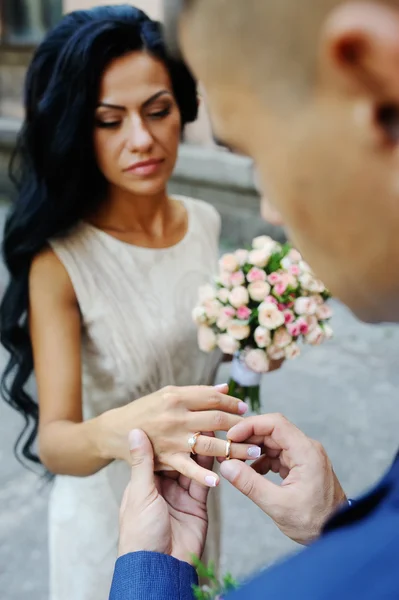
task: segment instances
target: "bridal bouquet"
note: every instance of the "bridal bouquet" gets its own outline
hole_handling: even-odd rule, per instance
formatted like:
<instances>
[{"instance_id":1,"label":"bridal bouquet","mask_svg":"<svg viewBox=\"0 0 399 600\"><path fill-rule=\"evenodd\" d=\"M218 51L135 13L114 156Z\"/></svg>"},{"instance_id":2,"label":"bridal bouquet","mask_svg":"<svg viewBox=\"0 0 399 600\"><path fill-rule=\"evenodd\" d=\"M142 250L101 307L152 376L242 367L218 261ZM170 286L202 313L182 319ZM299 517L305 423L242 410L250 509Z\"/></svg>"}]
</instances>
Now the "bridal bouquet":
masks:
<instances>
[{"instance_id":1,"label":"bridal bouquet","mask_svg":"<svg viewBox=\"0 0 399 600\"><path fill-rule=\"evenodd\" d=\"M268 372L272 362L297 358L300 354L299 340L311 345L318 345L332 337L332 330L328 323L333 313L326 302L330 295L325 286L313 273L298 251L289 244L282 245L267 236L254 238L251 250L240 249L233 253L225 254L219 261L219 273L214 282L201 288L198 306L193 310L193 318L198 326L198 341L200 349L205 352L212 352L217 346L224 354L233 356L229 394L249 402L254 411L260 412L260 385L262 374Z\"/></svg>"}]
</instances>

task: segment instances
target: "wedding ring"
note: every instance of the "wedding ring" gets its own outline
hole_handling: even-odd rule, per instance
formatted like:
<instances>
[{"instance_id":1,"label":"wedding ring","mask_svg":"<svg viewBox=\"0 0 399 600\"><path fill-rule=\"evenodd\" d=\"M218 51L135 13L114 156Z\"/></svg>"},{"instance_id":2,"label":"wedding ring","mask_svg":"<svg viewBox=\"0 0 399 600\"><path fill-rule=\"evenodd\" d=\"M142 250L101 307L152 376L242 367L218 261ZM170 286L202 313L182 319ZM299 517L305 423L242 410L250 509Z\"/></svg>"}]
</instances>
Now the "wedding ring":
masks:
<instances>
[{"instance_id":1,"label":"wedding ring","mask_svg":"<svg viewBox=\"0 0 399 600\"><path fill-rule=\"evenodd\" d=\"M196 454L195 450L195 446L197 442L198 438L201 434L201 432L197 432L188 438L188 444L191 450L191 452L194 456Z\"/></svg>"},{"instance_id":2,"label":"wedding ring","mask_svg":"<svg viewBox=\"0 0 399 600\"><path fill-rule=\"evenodd\" d=\"M226 460L230 460L231 458L231 444L232 444L231 440L227 439L226 444L225 456Z\"/></svg>"}]
</instances>

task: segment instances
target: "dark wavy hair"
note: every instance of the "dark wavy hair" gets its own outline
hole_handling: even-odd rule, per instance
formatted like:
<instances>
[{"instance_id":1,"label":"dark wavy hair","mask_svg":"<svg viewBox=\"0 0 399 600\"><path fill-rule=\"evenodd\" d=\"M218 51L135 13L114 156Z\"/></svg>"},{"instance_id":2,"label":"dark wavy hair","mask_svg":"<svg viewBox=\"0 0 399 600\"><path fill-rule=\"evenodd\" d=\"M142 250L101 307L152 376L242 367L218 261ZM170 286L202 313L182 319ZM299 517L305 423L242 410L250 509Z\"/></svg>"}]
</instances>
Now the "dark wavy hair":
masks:
<instances>
[{"instance_id":1,"label":"dark wavy hair","mask_svg":"<svg viewBox=\"0 0 399 600\"><path fill-rule=\"evenodd\" d=\"M6 222L3 243L3 254L10 277L0 308L1 342L9 353L9 359L1 380L1 393L6 402L24 417L24 427L15 444L15 452L18 459L41 463L34 446L38 430L38 403L25 387L33 371L33 357L28 322L28 308L29 302L28 279L32 259L45 247L48 240L64 234L88 213L92 213L104 199L108 184L96 164L93 143L94 116L102 74L111 61L130 52L143 50L162 61L169 73L183 126L196 119L198 108L196 83L186 66L168 56L164 45L161 25L151 19L143 12L129 5L119 5L72 12L64 17L37 48L27 73L25 85L25 118L10 167L10 175L17 188L17 197Z\"/></svg>"}]
</instances>

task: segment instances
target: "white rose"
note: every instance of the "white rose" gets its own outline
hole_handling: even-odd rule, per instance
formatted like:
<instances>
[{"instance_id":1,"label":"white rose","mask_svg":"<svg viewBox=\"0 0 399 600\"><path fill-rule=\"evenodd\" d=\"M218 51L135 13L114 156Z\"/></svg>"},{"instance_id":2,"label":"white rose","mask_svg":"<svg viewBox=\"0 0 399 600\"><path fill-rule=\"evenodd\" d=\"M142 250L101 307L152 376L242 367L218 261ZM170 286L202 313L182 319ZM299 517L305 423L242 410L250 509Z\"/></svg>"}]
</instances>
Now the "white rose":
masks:
<instances>
[{"instance_id":1,"label":"white rose","mask_svg":"<svg viewBox=\"0 0 399 600\"><path fill-rule=\"evenodd\" d=\"M300 348L298 344L294 342L285 348L285 357L288 359L292 359L296 358L301 355L300 354Z\"/></svg>"},{"instance_id":2,"label":"white rose","mask_svg":"<svg viewBox=\"0 0 399 600\"><path fill-rule=\"evenodd\" d=\"M257 373L265 373L269 371L270 364L266 353L262 350L255 349L248 352L245 357L245 365L251 370Z\"/></svg>"},{"instance_id":3,"label":"white rose","mask_svg":"<svg viewBox=\"0 0 399 600\"><path fill-rule=\"evenodd\" d=\"M216 336L212 329L204 325L201 325L198 330L198 344L201 351L206 352L210 352L216 348L217 341Z\"/></svg>"},{"instance_id":4,"label":"white rose","mask_svg":"<svg viewBox=\"0 0 399 600\"><path fill-rule=\"evenodd\" d=\"M316 315L317 318L322 321L329 319L332 317L332 311L331 307L324 303L317 308Z\"/></svg>"},{"instance_id":5,"label":"white rose","mask_svg":"<svg viewBox=\"0 0 399 600\"><path fill-rule=\"evenodd\" d=\"M231 272L231 273L235 271L239 266L236 256L233 254L225 254L220 258L219 263L221 269L225 271Z\"/></svg>"},{"instance_id":6,"label":"white rose","mask_svg":"<svg viewBox=\"0 0 399 600\"><path fill-rule=\"evenodd\" d=\"M218 276L216 281L224 287L229 289L232 287L231 278L231 273L227 271L221 271Z\"/></svg>"},{"instance_id":7,"label":"white rose","mask_svg":"<svg viewBox=\"0 0 399 600\"><path fill-rule=\"evenodd\" d=\"M295 312L299 315L306 315L310 316L315 314L317 309L317 304L313 298L309 297L299 297L295 302L294 308Z\"/></svg>"},{"instance_id":8,"label":"white rose","mask_svg":"<svg viewBox=\"0 0 399 600\"><path fill-rule=\"evenodd\" d=\"M217 294L218 299L223 303L227 303L229 298L230 292L228 289L224 288L220 288Z\"/></svg>"},{"instance_id":9,"label":"white rose","mask_svg":"<svg viewBox=\"0 0 399 600\"><path fill-rule=\"evenodd\" d=\"M264 328L264 327L258 326L254 333L254 338L256 343L258 347L263 349L270 345L271 341L271 336L270 331Z\"/></svg>"},{"instance_id":10,"label":"white rose","mask_svg":"<svg viewBox=\"0 0 399 600\"><path fill-rule=\"evenodd\" d=\"M273 336L273 345L274 345L279 348L284 348L292 343L292 338L285 327L281 327L276 331L275 332Z\"/></svg>"},{"instance_id":11,"label":"white rose","mask_svg":"<svg viewBox=\"0 0 399 600\"><path fill-rule=\"evenodd\" d=\"M249 264L257 267L264 268L268 263L271 256L271 252L263 249L258 250L252 250L249 254L248 260Z\"/></svg>"},{"instance_id":12,"label":"white rose","mask_svg":"<svg viewBox=\"0 0 399 600\"><path fill-rule=\"evenodd\" d=\"M251 283L248 287L248 292L251 299L257 302L261 302L265 300L265 298L269 295L271 290L271 286L265 281L258 281Z\"/></svg>"},{"instance_id":13,"label":"white rose","mask_svg":"<svg viewBox=\"0 0 399 600\"><path fill-rule=\"evenodd\" d=\"M236 313L235 310L230 307L224 307L221 311L216 324L219 330L223 331L227 329L228 326L232 321Z\"/></svg>"},{"instance_id":14,"label":"white rose","mask_svg":"<svg viewBox=\"0 0 399 600\"><path fill-rule=\"evenodd\" d=\"M234 355L239 349L239 344L237 340L227 334L221 334L218 338L218 346L221 351L225 354L230 355Z\"/></svg>"},{"instance_id":15,"label":"white rose","mask_svg":"<svg viewBox=\"0 0 399 600\"><path fill-rule=\"evenodd\" d=\"M249 253L247 250L243 249L239 249L235 252L235 256L240 266L242 266L247 263L248 259Z\"/></svg>"},{"instance_id":16,"label":"white rose","mask_svg":"<svg viewBox=\"0 0 399 600\"><path fill-rule=\"evenodd\" d=\"M201 304L204 303L209 300L213 300L214 299L216 295L216 291L214 287L210 284L205 284L199 288L199 301Z\"/></svg>"},{"instance_id":17,"label":"white rose","mask_svg":"<svg viewBox=\"0 0 399 600\"><path fill-rule=\"evenodd\" d=\"M204 303L204 307L206 315L211 323L215 323L217 319L219 316L222 306L218 300L214 299L215 300L208 300L208 301Z\"/></svg>"},{"instance_id":18,"label":"white rose","mask_svg":"<svg viewBox=\"0 0 399 600\"><path fill-rule=\"evenodd\" d=\"M200 306L198 306L193 309L192 314L193 321L198 325L203 324L207 322L207 319L204 307Z\"/></svg>"},{"instance_id":19,"label":"white rose","mask_svg":"<svg viewBox=\"0 0 399 600\"><path fill-rule=\"evenodd\" d=\"M259 324L267 329L272 330L276 329L281 326L285 324L285 319L284 314L280 311L276 305L272 303L264 302L259 306L258 311L258 318Z\"/></svg>"},{"instance_id":20,"label":"white rose","mask_svg":"<svg viewBox=\"0 0 399 600\"><path fill-rule=\"evenodd\" d=\"M324 323L323 328L324 334L326 339L328 340L332 339L334 334L333 331L333 330L329 325L325 324Z\"/></svg>"},{"instance_id":21,"label":"white rose","mask_svg":"<svg viewBox=\"0 0 399 600\"><path fill-rule=\"evenodd\" d=\"M316 326L306 337L306 341L311 345L318 345L322 344L325 339L325 334L323 330L320 326Z\"/></svg>"},{"instance_id":22,"label":"white rose","mask_svg":"<svg viewBox=\"0 0 399 600\"><path fill-rule=\"evenodd\" d=\"M271 237L264 235L257 237L253 239L252 246L255 249L272 249L275 247L276 243Z\"/></svg>"},{"instance_id":23,"label":"white rose","mask_svg":"<svg viewBox=\"0 0 399 600\"><path fill-rule=\"evenodd\" d=\"M250 328L249 326L236 321L234 321L228 325L227 330L227 334L231 337L236 340L241 341L248 338L250 334Z\"/></svg>"},{"instance_id":24,"label":"white rose","mask_svg":"<svg viewBox=\"0 0 399 600\"><path fill-rule=\"evenodd\" d=\"M246 288L242 286L237 286L230 292L229 297L229 302L233 307L238 308L242 306L246 306L249 302L249 296L248 292Z\"/></svg>"},{"instance_id":25,"label":"white rose","mask_svg":"<svg viewBox=\"0 0 399 600\"><path fill-rule=\"evenodd\" d=\"M267 353L268 355L271 360L277 361L282 359L285 358L285 350L277 347L273 345L272 345L268 348Z\"/></svg>"}]
</instances>

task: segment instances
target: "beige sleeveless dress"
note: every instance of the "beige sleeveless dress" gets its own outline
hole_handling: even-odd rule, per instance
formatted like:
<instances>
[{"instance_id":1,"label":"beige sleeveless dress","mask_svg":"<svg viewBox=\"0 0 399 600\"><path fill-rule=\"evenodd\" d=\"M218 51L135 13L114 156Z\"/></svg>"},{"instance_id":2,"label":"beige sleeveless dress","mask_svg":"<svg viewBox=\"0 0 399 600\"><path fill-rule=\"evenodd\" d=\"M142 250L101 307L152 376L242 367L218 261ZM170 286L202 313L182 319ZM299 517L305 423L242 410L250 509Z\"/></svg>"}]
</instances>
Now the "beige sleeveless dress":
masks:
<instances>
[{"instance_id":1,"label":"beige sleeveless dress","mask_svg":"<svg viewBox=\"0 0 399 600\"><path fill-rule=\"evenodd\" d=\"M90 419L112 408L119 407L168 385L212 384L219 359L219 354L206 355L199 351L196 340L196 329L190 316L196 302L199 286L208 281L216 269L221 218L210 205L198 200L178 198L187 207L189 224L187 234L181 242L169 249L149 249L129 245L87 224L81 224L64 239L51 241L51 246L67 270L74 287L82 315L83 410L85 419ZM51 494L49 516L50 577L51 600L107 600L117 552L119 506L129 475L128 464L117 461L92 476L84 478L57 475ZM208 539L207 557L217 560L219 553L218 495L212 490L210 494L210 525Z\"/></svg>"}]
</instances>

